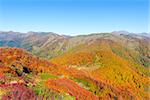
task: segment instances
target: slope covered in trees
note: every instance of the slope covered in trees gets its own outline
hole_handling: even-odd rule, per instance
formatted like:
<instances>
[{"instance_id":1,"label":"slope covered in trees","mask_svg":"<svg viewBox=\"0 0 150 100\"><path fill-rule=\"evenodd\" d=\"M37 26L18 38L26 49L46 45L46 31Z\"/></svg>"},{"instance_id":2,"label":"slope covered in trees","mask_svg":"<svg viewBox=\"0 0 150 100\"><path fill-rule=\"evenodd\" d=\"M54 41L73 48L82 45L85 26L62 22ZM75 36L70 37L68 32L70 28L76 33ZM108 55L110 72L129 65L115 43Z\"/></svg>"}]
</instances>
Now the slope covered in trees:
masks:
<instances>
[{"instance_id":1,"label":"slope covered in trees","mask_svg":"<svg viewBox=\"0 0 150 100\"><path fill-rule=\"evenodd\" d=\"M25 99L33 99L31 100L39 99L58 99L71 100L77 99L82 100L90 98L90 100L104 99L105 100L113 99L126 100L133 100L131 99L139 100L143 99L148 100L150 95L149 88L149 78L150 72L149 68L150 64L150 58L149 36L140 35L132 34L122 34L114 32L110 33L104 33L70 37L71 36L63 36L52 33L31 33L29 34L22 34L18 33L12 34L8 33L0 34L0 40L1 46L11 46L9 47L1 47L0 50L0 98L6 100L9 98L14 99L16 96L18 100L24 93Z\"/></svg>"},{"instance_id":2,"label":"slope covered in trees","mask_svg":"<svg viewBox=\"0 0 150 100\"><path fill-rule=\"evenodd\" d=\"M42 96L44 98L55 98L53 95L56 95L56 99L58 97L75 98L82 100L88 95L91 98L99 99L106 98L110 99L113 98L127 98L125 99L134 98L148 98L148 94L149 94L145 89L147 88L148 84L148 78L143 74L139 73L128 66L127 62L122 62L127 65L125 66L120 66L122 63L120 62L117 63L115 67L114 65L108 66L102 66L97 69L91 71L87 70L73 68L68 66L61 66L39 58L34 56L31 54L26 52L25 50L16 48L0 48L0 56L1 66L2 64L1 69L3 73L2 77L1 78L1 89L2 93L4 96L4 98L8 97L8 94L11 90L13 93L13 91L9 85L13 84L17 84L17 89L23 87L22 88L32 89L33 91L33 95L35 95L35 98L40 98L40 92L38 91L43 91L43 93L44 97ZM112 61L118 57L113 56L115 58L111 57ZM24 70L25 66L29 71L28 72ZM4 90L3 87L7 87ZM45 97L45 95L49 96ZM120 60L122 59L117 58ZM20 86L19 84L21 84L21 87ZM20 73L22 74L17 74ZM49 91L51 92L46 92ZM12 96L14 95L9 95Z\"/></svg>"},{"instance_id":3,"label":"slope covered in trees","mask_svg":"<svg viewBox=\"0 0 150 100\"><path fill-rule=\"evenodd\" d=\"M68 66L78 69L83 70L85 70L92 75L92 77L96 78L96 80L100 80L109 81L112 86L118 88L122 89L122 91L126 90L129 91L135 95L139 98L143 96L144 94L147 98L149 93L146 92L145 89L148 88L149 82L149 78L148 78L150 74L149 72L149 68L147 67L146 67L133 59L135 52L134 51L129 49L126 50L118 43L106 39L98 42L98 41L94 44L95 43L88 45L83 45L78 48L75 50L70 51L62 55L55 58L51 59L51 63L52 62L56 64Z\"/></svg>"}]
</instances>

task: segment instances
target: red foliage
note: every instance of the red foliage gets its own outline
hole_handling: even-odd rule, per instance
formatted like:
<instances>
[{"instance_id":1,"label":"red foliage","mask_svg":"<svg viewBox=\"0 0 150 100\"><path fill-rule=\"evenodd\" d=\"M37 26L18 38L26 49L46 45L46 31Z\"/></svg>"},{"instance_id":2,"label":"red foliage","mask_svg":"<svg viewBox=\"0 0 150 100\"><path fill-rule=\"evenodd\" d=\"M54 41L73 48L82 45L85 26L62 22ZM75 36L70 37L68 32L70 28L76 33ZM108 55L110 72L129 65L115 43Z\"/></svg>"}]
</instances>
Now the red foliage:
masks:
<instances>
[{"instance_id":1,"label":"red foliage","mask_svg":"<svg viewBox=\"0 0 150 100\"><path fill-rule=\"evenodd\" d=\"M59 92L66 92L71 95L76 97L76 99L84 100L88 100L86 99L91 100L98 100L99 98L90 92L81 87L73 81L65 78L61 78L63 79L49 79L46 83L46 85L50 88L55 90Z\"/></svg>"},{"instance_id":2,"label":"red foliage","mask_svg":"<svg viewBox=\"0 0 150 100\"><path fill-rule=\"evenodd\" d=\"M12 88L12 92L9 94L3 96L2 99L3 100L36 100L37 97L36 96L34 92L30 89L29 89L22 85L18 84L9 84L6 86L3 87L7 87L8 89L8 87Z\"/></svg>"}]
</instances>

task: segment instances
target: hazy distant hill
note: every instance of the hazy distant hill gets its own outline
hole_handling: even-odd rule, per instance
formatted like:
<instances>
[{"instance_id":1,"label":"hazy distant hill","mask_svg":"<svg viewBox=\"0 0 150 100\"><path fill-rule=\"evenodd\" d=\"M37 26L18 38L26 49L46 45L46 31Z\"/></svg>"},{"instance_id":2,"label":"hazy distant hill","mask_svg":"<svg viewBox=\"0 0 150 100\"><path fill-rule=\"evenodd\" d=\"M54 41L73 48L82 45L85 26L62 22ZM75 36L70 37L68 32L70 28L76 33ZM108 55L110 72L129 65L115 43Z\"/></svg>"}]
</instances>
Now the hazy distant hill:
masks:
<instances>
[{"instance_id":1,"label":"hazy distant hill","mask_svg":"<svg viewBox=\"0 0 150 100\"><path fill-rule=\"evenodd\" d=\"M21 46L21 42L22 40L25 36L25 34L22 34L18 32L14 32L10 31L11 32L0 32L0 46L5 46L16 47L20 47Z\"/></svg>"}]
</instances>

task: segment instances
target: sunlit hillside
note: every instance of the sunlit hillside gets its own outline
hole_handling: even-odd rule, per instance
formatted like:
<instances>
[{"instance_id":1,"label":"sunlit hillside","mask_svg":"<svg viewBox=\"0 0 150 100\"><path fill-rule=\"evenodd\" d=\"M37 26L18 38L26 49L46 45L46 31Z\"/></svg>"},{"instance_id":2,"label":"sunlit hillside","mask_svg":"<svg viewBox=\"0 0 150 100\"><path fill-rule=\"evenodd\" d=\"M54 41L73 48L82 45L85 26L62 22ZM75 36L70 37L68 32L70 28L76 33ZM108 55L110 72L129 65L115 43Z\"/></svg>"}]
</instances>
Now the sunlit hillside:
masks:
<instances>
[{"instance_id":1,"label":"sunlit hillside","mask_svg":"<svg viewBox=\"0 0 150 100\"><path fill-rule=\"evenodd\" d=\"M149 88L150 83L149 82L149 78L150 72L149 68L150 64L150 48L149 44L150 36L141 34L122 33L118 32L106 33L95 34L76 36L68 36L58 35L54 33L27 33L29 34L16 33L14 34L10 32L6 33L4 32L0 34L0 97L2 100L6 100L15 98L19 99L19 98L23 97L23 100L38 100L36 99L45 100L76 100L112 100L116 99L121 100L142 100L140 99L148 100L150 95Z\"/></svg>"}]
</instances>

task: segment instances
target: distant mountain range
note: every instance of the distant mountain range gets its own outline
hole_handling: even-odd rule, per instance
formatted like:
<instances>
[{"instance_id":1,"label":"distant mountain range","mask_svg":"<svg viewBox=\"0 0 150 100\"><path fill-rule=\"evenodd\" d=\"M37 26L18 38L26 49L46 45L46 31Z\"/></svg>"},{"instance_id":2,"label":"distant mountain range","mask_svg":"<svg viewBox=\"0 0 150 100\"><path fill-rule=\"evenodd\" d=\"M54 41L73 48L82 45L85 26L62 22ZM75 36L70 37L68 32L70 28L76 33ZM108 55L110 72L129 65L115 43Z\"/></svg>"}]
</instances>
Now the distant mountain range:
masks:
<instances>
[{"instance_id":1,"label":"distant mountain range","mask_svg":"<svg viewBox=\"0 0 150 100\"><path fill-rule=\"evenodd\" d=\"M0 31L0 46L3 47L3 46L14 47L23 48L27 50L40 57L46 58L49 59L62 55L70 51L76 51L77 48L87 46L87 50L89 45L97 46L99 42L104 41L110 45L113 44L120 47L120 48L124 49L123 54L125 50L127 52L130 51L136 53L138 56L139 57L138 62L139 62L145 66L149 66L147 64L149 60L148 59L150 56L150 55L148 52L148 51L150 47L149 42L150 38L150 34L146 33L131 33L124 31L116 31L109 33L95 33L87 35L70 36L60 35L50 32L33 32L23 33L10 31L8 32L4 32ZM131 53L130 55L131 57L133 53Z\"/></svg>"}]
</instances>

